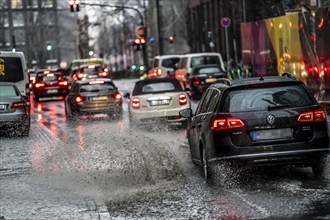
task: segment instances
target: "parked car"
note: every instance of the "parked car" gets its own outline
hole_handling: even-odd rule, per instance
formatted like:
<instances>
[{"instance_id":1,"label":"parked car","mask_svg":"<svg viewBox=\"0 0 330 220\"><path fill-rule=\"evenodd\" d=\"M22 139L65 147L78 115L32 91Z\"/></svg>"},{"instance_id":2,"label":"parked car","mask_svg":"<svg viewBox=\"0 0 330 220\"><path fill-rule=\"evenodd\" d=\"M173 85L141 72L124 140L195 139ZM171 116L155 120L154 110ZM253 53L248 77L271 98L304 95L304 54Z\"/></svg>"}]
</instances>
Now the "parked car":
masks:
<instances>
[{"instance_id":1,"label":"parked car","mask_svg":"<svg viewBox=\"0 0 330 220\"><path fill-rule=\"evenodd\" d=\"M217 80L217 79L222 78L227 78L226 74L222 68L221 70L221 66L214 64L210 64L208 65L203 65L197 66L193 68L191 74L187 74L187 82L186 80L187 85L191 90L191 95L192 99L199 99L207 88Z\"/></svg>"},{"instance_id":2,"label":"parked car","mask_svg":"<svg viewBox=\"0 0 330 220\"><path fill-rule=\"evenodd\" d=\"M132 123L139 124L148 124L158 122L175 123L179 123L186 127L187 122L187 118L183 118L179 115L179 111L186 108L190 108L190 102L189 97L183 89L179 81L173 78L157 78L153 79L140 80L136 83L133 90L132 95L128 94L124 97L130 98L129 105L129 109L130 119Z\"/></svg>"},{"instance_id":3,"label":"parked car","mask_svg":"<svg viewBox=\"0 0 330 220\"><path fill-rule=\"evenodd\" d=\"M27 96L21 94L21 93L14 83L6 83L0 82L0 129L3 133L3 131L15 131L18 135L25 136L29 136L30 126L30 111L29 107L28 102L29 101Z\"/></svg>"},{"instance_id":4,"label":"parked car","mask_svg":"<svg viewBox=\"0 0 330 220\"><path fill-rule=\"evenodd\" d=\"M35 83L33 84L33 88L34 98L37 103L41 99L39 98L49 97L62 96L64 99L68 92L68 86L69 88L68 82L65 78L64 80L63 74L59 71L55 70L42 70L37 72Z\"/></svg>"},{"instance_id":5,"label":"parked car","mask_svg":"<svg viewBox=\"0 0 330 220\"><path fill-rule=\"evenodd\" d=\"M114 116L118 118L122 116L122 96L119 92L117 88L111 79L106 79L101 78L95 79L81 80L75 81L72 85L68 95L65 100L65 110L67 118L71 119L75 116L80 115L84 115L101 113L105 113L112 117Z\"/></svg>"},{"instance_id":6,"label":"parked car","mask_svg":"<svg viewBox=\"0 0 330 220\"><path fill-rule=\"evenodd\" d=\"M226 79L221 79L209 87L203 95L194 114L190 108L179 112L182 117L190 118L191 122L187 130L187 134L193 162L202 165L206 182L214 175L212 168L215 164L227 161L248 166L281 165L311 166L315 175L322 175L325 166L324 159L329 152L329 130L325 111L321 107L308 89L302 82L295 79L290 75L281 76L252 78L230 81Z\"/></svg>"},{"instance_id":7,"label":"parked car","mask_svg":"<svg viewBox=\"0 0 330 220\"><path fill-rule=\"evenodd\" d=\"M176 64L179 62L181 55L164 55L160 56L155 56L153 59L152 65L151 68L148 73L148 78L163 78L165 77L174 78L174 72Z\"/></svg>"},{"instance_id":8,"label":"parked car","mask_svg":"<svg viewBox=\"0 0 330 220\"><path fill-rule=\"evenodd\" d=\"M178 64L178 67L175 72L175 78L179 80L184 86L187 86L186 82L187 80L187 75L191 75L192 73L192 69L197 66L210 64L214 64L219 65L223 70L224 68L224 64L220 53L190 53L188 54L182 55Z\"/></svg>"}]
</instances>

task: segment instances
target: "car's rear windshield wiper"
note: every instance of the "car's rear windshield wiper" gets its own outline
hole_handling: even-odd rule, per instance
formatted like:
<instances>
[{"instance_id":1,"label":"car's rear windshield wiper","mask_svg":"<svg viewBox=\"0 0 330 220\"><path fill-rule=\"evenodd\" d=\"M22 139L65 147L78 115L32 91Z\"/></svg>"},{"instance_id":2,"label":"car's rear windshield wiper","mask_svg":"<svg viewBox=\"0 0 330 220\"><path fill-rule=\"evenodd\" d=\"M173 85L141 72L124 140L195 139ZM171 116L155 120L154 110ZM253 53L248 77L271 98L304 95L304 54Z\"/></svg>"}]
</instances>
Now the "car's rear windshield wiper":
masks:
<instances>
[{"instance_id":1,"label":"car's rear windshield wiper","mask_svg":"<svg viewBox=\"0 0 330 220\"><path fill-rule=\"evenodd\" d=\"M285 105L279 105L269 106L267 107L269 111L270 110L280 109L284 108L295 107L298 105L292 104L287 104Z\"/></svg>"}]
</instances>

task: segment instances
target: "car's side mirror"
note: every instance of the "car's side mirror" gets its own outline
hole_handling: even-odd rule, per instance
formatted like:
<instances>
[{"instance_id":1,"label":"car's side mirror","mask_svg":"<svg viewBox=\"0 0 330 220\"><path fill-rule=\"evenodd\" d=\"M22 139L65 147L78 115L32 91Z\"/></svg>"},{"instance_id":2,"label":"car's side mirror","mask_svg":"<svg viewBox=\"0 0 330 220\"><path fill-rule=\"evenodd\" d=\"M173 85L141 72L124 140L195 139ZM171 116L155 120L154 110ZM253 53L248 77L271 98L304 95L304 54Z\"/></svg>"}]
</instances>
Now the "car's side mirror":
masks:
<instances>
[{"instance_id":1,"label":"car's side mirror","mask_svg":"<svg viewBox=\"0 0 330 220\"><path fill-rule=\"evenodd\" d=\"M130 97L130 93L124 93L123 96L124 98L129 99Z\"/></svg>"},{"instance_id":2,"label":"car's side mirror","mask_svg":"<svg viewBox=\"0 0 330 220\"><path fill-rule=\"evenodd\" d=\"M179 114L180 116L184 118L189 118L193 116L192 109L190 108L182 110L179 112Z\"/></svg>"}]
</instances>

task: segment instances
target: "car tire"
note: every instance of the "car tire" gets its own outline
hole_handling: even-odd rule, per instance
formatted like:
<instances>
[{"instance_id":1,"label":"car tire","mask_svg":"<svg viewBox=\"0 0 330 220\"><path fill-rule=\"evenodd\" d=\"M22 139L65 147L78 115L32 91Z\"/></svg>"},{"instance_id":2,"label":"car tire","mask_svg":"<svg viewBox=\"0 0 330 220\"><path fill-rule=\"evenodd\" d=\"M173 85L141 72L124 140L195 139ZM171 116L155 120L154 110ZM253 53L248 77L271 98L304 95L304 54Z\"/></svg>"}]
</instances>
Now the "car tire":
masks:
<instances>
[{"instance_id":1,"label":"car tire","mask_svg":"<svg viewBox=\"0 0 330 220\"><path fill-rule=\"evenodd\" d=\"M208 161L207 154L205 147L202 146L202 162L203 176L205 183L210 184L208 183L212 183L212 168Z\"/></svg>"},{"instance_id":2,"label":"car tire","mask_svg":"<svg viewBox=\"0 0 330 220\"><path fill-rule=\"evenodd\" d=\"M313 164L312 167L312 171L315 176L319 177L323 177L325 171L325 167L326 167L325 163L323 159L319 160L318 161L318 162Z\"/></svg>"},{"instance_id":3,"label":"car tire","mask_svg":"<svg viewBox=\"0 0 330 220\"><path fill-rule=\"evenodd\" d=\"M22 123L18 129L19 131L19 135L22 136L26 137L29 136L31 121L30 123L30 118L29 118L27 119L26 119L24 123Z\"/></svg>"}]
</instances>

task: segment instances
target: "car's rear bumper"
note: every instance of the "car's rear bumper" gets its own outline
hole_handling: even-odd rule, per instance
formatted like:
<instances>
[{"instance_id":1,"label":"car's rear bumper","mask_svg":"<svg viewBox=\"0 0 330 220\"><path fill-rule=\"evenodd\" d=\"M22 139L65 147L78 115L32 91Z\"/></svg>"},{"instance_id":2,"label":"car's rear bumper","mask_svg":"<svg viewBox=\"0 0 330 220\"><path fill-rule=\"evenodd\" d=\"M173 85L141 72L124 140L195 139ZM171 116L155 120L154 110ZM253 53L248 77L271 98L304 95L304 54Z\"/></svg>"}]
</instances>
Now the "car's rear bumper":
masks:
<instances>
[{"instance_id":1,"label":"car's rear bumper","mask_svg":"<svg viewBox=\"0 0 330 220\"><path fill-rule=\"evenodd\" d=\"M185 122L187 119L182 117L179 115L179 111L191 107L188 105L184 105L183 107L170 109L161 109L149 110L147 109L131 110L130 115L133 122L146 124L150 123L154 123L159 121L163 121L169 123L181 122Z\"/></svg>"},{"instance_id":2,"label":"car's rear bumper","mask_svg":"<svg viewBox=\"0 0 330 220\"><path fill-rule=\"evenodd\" d=\"M112 104L106 103L102 103L84 104L76 104L76 105L72 107L73 112L80 114L93 114L102 113L121 112L122 110L122 103L120 102L116 103L110 103Z\"/></svg>"},{"instance_id":3,"label":"car's rear bumper","mask_svg":"<svg viewBox=\"0 0 330 220\"><path fill-rule=\"evenodd\" d=\"M24 123L25 123L25 121L29 119L29 115L28 117L25 113L17 113L15 114L0 114L0 128L8 127L12 127L19 126Z\"/></svg>"}]
</instances>

